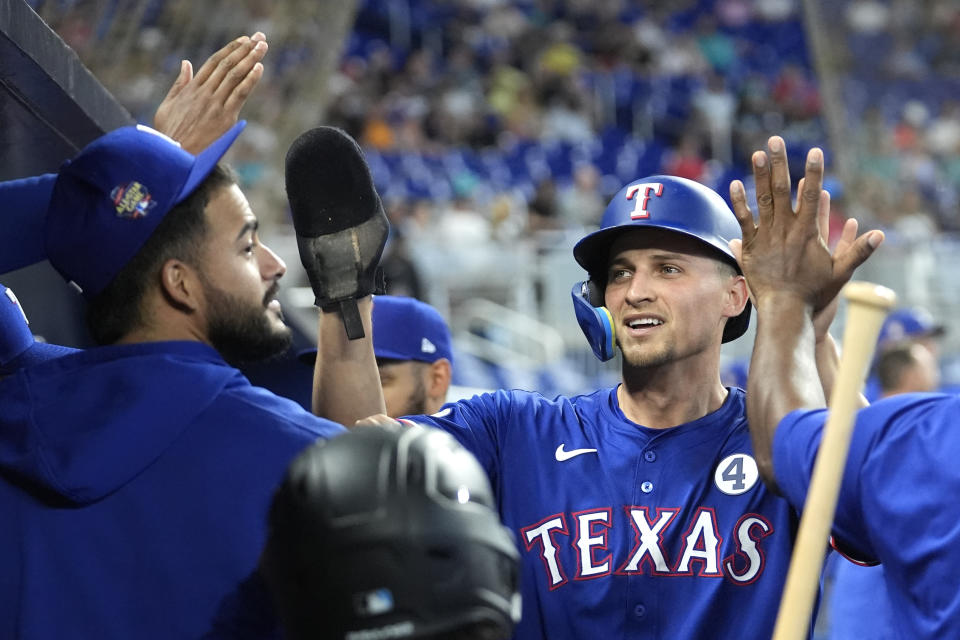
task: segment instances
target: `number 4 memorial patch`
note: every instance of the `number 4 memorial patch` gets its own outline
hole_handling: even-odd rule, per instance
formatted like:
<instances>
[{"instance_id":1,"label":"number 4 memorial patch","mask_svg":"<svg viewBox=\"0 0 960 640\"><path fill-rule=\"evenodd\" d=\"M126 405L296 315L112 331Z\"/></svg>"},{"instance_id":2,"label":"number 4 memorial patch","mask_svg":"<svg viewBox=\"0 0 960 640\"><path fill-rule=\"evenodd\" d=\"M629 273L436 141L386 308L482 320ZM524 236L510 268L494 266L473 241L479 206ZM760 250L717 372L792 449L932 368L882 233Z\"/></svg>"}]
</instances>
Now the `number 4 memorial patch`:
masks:
<instances>
[{"instance_id":1,"label":"number 4 memorial patch","mask_svg":"<svg viewBox=\"0 0 960 640\"><path fill-rule=\"evenodd\" d=\"M724 493L730 495L740 495L753 488L759 477L757 466L753 457L748 454L739 453L728 456L721 461L715 470L714 479L717 487Z\"/></svg>"}]
</instances>

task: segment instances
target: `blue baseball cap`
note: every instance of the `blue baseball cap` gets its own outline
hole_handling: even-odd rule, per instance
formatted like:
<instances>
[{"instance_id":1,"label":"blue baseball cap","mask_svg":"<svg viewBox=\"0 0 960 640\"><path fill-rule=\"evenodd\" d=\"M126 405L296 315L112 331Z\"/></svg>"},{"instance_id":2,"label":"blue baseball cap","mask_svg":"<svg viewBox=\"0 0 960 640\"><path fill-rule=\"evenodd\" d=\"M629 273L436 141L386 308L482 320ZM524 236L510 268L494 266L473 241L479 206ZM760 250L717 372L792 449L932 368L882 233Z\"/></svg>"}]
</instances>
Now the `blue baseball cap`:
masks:
<instances>
[{"instance_id":1,"label":"blue baseball cap","mask_svg":"<svg viewBox=\"0 0 960 640\"><path fill-rule=\"evenodd\" d=\"M414 298L384 295L374 296L372 313L374 350L377 358L401 360L414 360L431 363L443 357L452 361L450 332L445 320L435 308Z\"/></svg>"},{"instance_id":2,"label":"blue baseball cap","mask_svg":"<svg viewBox=\"0 0 960 640\"><path fill-rule=\"evenodd\" d=\"M5 273L44 261L46 257L43 240L44 222L57 174L44 174L34 177L0 182L0 202L6 219L14 219L11 228L16 228L16 233L5 234L0 242L0 273Z\"/></svg>"},{"instance_id":3,"label":"blue baseball cap","mask_svg":"<svg viewBox=\"0 0 960 640\"><path fill-rule=\"evenodd\" d=\"M52 190L44 228L45 256L63 277L77 286L88 299L103 291L128 262L133 258L170 210L189 196L213 169L246 125L241 121L196 156L180 148L180 144L163 134L145 125L127 126L110 132L92 142L75 157L62 165Z\"/></svg>"},{"instance_id":4,"label":"blue baseball cap","mask_svg":"<svg viewBox=\"0 0 960 640\"><path fill-rule=\"evenodd\" d=\"M0 346L0 375L7 375L22 367L42 362L77 352L77 349L37 341L30 330L28 320L13 290L0 285Z\"/></svg>"},{"instance_id":5,"label":"blue baseball cap","mask_svg":"<svg viewBox=\"0 0 960 640\"><path fill-rule=\"evenodd\" d=\"M946 330L944 326L936 322L927 310L920 308L906 308L895 310L888 315L881 329L877 344L882 345L889 342L927 337L938 337L943 335Z\"/></svg>"},{"instance_id":6,"label":"blue baseball cap","mask_svg":"<svg viewBox=\"0 0 960 640\"><path fill-rule=\"evenodd\" d=\"M433 307L414 298L388 295L376 295L373 300L372 320L374 353L378 359L413 360L429 363L444 358L452 362L451 339L449 328L440 313ZM299 352L298 357L303 363L312 364L316 357L316 348Z\"/></svg>"}]
</instances>

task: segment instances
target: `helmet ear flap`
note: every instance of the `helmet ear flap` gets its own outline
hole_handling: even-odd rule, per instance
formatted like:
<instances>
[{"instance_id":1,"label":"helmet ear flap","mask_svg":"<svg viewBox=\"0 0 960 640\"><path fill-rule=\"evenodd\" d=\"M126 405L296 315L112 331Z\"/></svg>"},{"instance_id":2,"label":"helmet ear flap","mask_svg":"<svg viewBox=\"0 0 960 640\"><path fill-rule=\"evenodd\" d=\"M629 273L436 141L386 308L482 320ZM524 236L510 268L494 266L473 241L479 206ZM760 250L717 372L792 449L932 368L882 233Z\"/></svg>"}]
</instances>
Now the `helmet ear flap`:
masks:
<instances>
[{"instance_id":1,"label":"helmet ear flap","mask_svg":"<svg viewBox=\"0 0 960 640\"><path fill-rule=\"evenodd\" d=\"M603 294L599 287L592 279L574 284L571 292L576 318L596 357L602 361L607 361L613 358L615 354L615 330L612 316L607 308L603 304Z\"/></svg>"},{"instance_id":2,"label":"helmet ear flap","mask_svg":"<svg viewBox=\"0 0 960 640\"><path fill-rule=\"evenodd\" d=\"M597 307L603 307L605 304L605 299L603 287L601 287L595 279L592 278L584 283L586 286L588 299L592 306Z\"/></svg>"}]
</instances>

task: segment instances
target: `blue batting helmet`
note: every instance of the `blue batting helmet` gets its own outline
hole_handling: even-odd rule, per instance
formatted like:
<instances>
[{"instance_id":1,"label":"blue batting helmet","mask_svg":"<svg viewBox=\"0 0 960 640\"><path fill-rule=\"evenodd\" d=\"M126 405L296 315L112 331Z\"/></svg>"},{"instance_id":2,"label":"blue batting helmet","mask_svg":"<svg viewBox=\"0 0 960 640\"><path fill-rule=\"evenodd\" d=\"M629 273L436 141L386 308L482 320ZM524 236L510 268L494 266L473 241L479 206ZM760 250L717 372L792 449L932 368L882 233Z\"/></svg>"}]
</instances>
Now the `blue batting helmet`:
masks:
<instances>
[{"instance_id":1,"label":"blue batting helmet","mask_svg":"<svg viewBox=\"0 0 960 640\"><path fill-rule=\"evenodd\" d=\"M716 257L730 264L741 274L740 268L728 245L730 240L742 238L738 220L722 197L704 185L688 179L663 175L655 175L632 182L615 195L605 210L600 229L586 236L576 244L573 251L575 259L589 274L596 286L590 287L580 284L574 287L573 295L578 319L596 354L604 361L613 357L613 336L606 333L610 324L601 295L611 244L624 229L659 228L694 238L715 250ZM723 335L723 342L729 342L743 335L749 325L750 307L749 301L741 315L728 320ZM590 314L582 302L588 302L595 310Z\"/></svg>"}]
</instances>

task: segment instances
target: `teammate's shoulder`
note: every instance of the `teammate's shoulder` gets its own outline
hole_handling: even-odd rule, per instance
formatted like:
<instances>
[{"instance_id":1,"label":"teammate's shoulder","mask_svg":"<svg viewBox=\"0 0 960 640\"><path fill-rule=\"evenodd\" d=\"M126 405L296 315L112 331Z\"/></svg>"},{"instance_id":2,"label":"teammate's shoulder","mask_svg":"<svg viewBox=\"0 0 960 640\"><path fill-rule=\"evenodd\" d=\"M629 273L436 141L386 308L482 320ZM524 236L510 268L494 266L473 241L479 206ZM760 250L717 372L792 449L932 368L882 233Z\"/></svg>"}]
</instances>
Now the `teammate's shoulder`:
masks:
<instances>
[{"instance_id":1,"label":"teammate's shoulder","mask_svg":"<svg viewBox=\"0 0 960 640\"><path fill-rule=\"evenodd\" d=\"M318 437L332 437L345 431L344 427L332 421L318 417L307 411L296 402L278 395L267 389L249 384L238 383L230 385L225 391L222 398L221 409L234 415L237 420L281 427L285 433L312 440Z\"/></svg>"},{"instance_id":2,"label":"teammate's shoulder","mask_svg":"<svg viewBox=\"0 0 960 640\"><path fill-rule=\"evenodd\" d=\"M469 397L465 396L449 399L447 404L454 403L462 405L491 404L503 405L507 404L522 405L526 404L547 403L555 401L537 391L532 391L513 388L515 389L479 390Z\"/></svg>"},{"instance_id":3,"label":"teammate's shoulder","mask_svg":"<svg viewBox=\"0 0 960 640\"><path fill-rule=\"evenodd\" d=\"M877 437L883 432L913 431L922 425L928 436L930 431L943 431L942 435L952 438L955 431L956 416L960 409L960 396L954 394L936 393L906 393L878 400L860 412L858 416L858 428L877 432Z\"/></svg>"},{"instance_id":4,"label":"teammate's shoulder","mask_svg":"<svg viewBox=\"0 0 960 640\"><path fill-rule=\"evenodd\" d=\"M609 402L610 395L615 389L606 388L574 395L545 395L541 392L518 390L512 390L508 392L510 400L517 404L534 406L546 409L548 407L557 409L574 407L579 408Z\"/></svg>"},{"instance_id":5,"label":"teammate's shoulder","mask_svg":"<svg viewBox=\"0 0 960 640\"><path fill-rule=\"evenodd\" d=\"M572 415L583 411L583 406L597 402L596 397L607 397L608 392L596 392L579 396L545 395L541 392L518 389L499 389L448 403L436 414L431 417L446 418L452 415L494 415L506 420L533 419L541 420L567 411Z\"/></svg>"}]
</instances>

